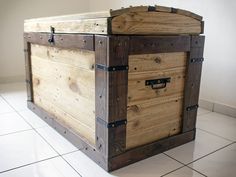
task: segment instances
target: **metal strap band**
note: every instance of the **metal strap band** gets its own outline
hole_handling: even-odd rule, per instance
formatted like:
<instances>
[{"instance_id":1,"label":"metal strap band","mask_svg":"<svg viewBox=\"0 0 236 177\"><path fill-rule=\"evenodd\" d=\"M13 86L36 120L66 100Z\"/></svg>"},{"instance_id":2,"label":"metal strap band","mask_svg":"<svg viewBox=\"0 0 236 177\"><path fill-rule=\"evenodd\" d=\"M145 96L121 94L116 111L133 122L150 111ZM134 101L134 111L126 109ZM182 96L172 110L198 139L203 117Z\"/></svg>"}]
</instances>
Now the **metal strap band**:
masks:
<instances>
[{"instance_id":1,"label":"metal strap band","mask_svg":"<svg viewBox=\"0 0 236 177\"><path fill-rule=\"evenodd\" d=\"M113 128L123 125L127 124L127 120L126 119L113 122L109 123L108 123L102 119L98 117L97 116L97 121L101 124L102 124L108 128Z\"/></svg>"},{"instance_id":2,"label":"metal strap band","mask_svg":"<svg viewBox=\"0 0 236 177\"><path fill-rule=\"evenodd\" d=\"M203 57L199 58L193 58L191 59L191 63L201 63L205 60L204 59Z\"/></svg>"},{"instance_id":3,"label":"metal strap band","mask_svg":"<svg viewBox=\"0 0 236 177\"><path fill-rule=\"evenodd\" d=\"M109 66L109 67L104 65L96 64L96 68L102 70L110 72L114 71L118 71L127 70L129 69L128 65L118 66Z\"/></svg>"},{"instance_id":4,"label":"metal strap band","mask_svg":"<svg viewBox=\"0 0 236 177\"><path fill-rule=\"evenodd\" d=\"M194 105L193 105L186 108L187 111L191 111L197 109L198 109L199 105L198 107L198 104Z\"/></svg>"}]
</instances>

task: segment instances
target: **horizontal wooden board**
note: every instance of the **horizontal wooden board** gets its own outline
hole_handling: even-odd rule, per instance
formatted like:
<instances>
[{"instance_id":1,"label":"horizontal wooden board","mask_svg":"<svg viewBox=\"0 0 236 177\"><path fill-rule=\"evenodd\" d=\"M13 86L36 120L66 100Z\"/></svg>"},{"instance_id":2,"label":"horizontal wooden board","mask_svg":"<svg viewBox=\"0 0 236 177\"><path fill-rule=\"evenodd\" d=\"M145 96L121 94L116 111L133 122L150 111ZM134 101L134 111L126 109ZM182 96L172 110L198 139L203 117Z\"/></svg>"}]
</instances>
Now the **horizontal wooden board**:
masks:
<instances>
[{"instance_id":1,"label":"horizontal wooden board","mask_svg":"<svg viewBox=\"0 0 236 177\"><path fill-rule=\"evenodd\" d=\"M64 123L75 132L88 139L91 144L95 144L95 72L93 67L95 60L94 52L83 51L79 50L67 50L44 46L32 45L31 48L32 53L31 58L32 65L33 83L34 103L41 107Z\"/></svg>"},{"instance_id":2,"label":"horizontal wooden board","mask_svg":"<svg viewBox=\"0 0 236 177\"><path fill-rule=\"evenodd\" d=\"M126 137L126 148L128 149L143 145L177 134L181 132L182 124L182 119L183 101L185 78L187 59L187 52L174 52L172 53L161 53L149 54L129 55L128 91L128 107ZM162 78L170 78L170 82L168 82L164 88L155 89L150 86L145 85L145 80L160 79Z\"/></svg>"},{"instance_id":3,"label":"horizontal wooden board","mask_svg":"<svg viewBox=\"0 0 236 177\"><path fill-rule=\"evenodd\" d=\"M180 97L175 99L168 102L160 104L153 104L151 99L149 103L142 103L134 105L128 107L128 114L127 118L128 120L127 124L126 139L126 148L129 149L135 147L153 142L157 140L171 136L180 132L181 130L182 120L181 116L182 112L182 100L184 100Z\"/></svg>"},{"instance_id":4,"label":"horizontal wooden board","mask_svg":"<svg viewBox=\"0 0 236 177\"><path fill-rule=\"evenodd\" d=\"M138 12L134 13L130 12L129 13L125 13L121 15L117 16L112 19L112 33L115 34L151 34L167 35L180 34L200 34L201 32L201 22L198 20L182 15L172 13L160 12Z\"/></svg>"},{"instance_id":5,"label":"horizontal wooden board","mask_svg":"<svg viewBox=\"0 0 236 177\"><path fill-rule=\"evenodd\" d=\"M123 8L116 10L111 10L100 12L86 13L53 17L40 18L36 19L25 20L24 27L24 32L50 32L50 26L54 27L56 33L79 33L102 34L167 34L199 34L202 30L201 22L202 18L194 13L184 10L160 6L134 6L136 7Z\"/></svg>"},{"instance_id":6,"label":"horizontal wooden board","mask_svg":"<svg viewBox=\"0 0 236 177\"><path fill-rule=\"evenodd\" d=\"M144 100L150 100L148 99L158 98L171 95L174 94L183 93L184 87L185 76L185 72L186 68L182 67L180 68L169 69L158 71L143 72L129 73L128 78L128 105L132 105ZM158 79L162 79L160 78L171 78L170 83L167 83L166 87L161 89L152 89L151 86L146 86L145 83L146 80Z\"/></svg>"},{"instance_id":7,"label":"horizontal wooden board","mask_svg":"<svg viewBox=\"0 0 236 177\"><path fill-rule=\"evenodd\" d=\"M51 32L51 26L55 28L55 33L83 33L102 34L107 34L107 18L99 18L95 19L83 19L75 20L55 21L39 21L41 22L35 21L34 20L27 22L27 20L24 24L24 32Z\"/></svg>"},{"instance_id":8,"label":"horizontal wooden board","mask_svg":"<svg viewBox=\"0 0 236 177\"><path fill-rule=\"evenodd\" d=\"M188 53L182 52L175 52L173 53L163 53L149 54L133 55L129 55L129 72L134 72L153 71L162 70L170 68L182 67L186 66L187 54Z\"/></svg>"}]
</instances>

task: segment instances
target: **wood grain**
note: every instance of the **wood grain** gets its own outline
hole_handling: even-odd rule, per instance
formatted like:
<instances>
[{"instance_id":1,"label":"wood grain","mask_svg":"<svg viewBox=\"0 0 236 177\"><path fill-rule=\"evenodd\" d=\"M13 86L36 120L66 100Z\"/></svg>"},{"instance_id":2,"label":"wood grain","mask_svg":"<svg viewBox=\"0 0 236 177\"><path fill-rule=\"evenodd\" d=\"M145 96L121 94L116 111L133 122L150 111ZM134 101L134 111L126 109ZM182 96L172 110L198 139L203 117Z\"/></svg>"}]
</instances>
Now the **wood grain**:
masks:
<instances>
[{"instance_id":1,"label":"wood grain","mask_svg":"<svg viewBox=\"0 0 236 177\"><path fill-rule=\"evenodd\" d=\"M160 71L141 72L135 73L129 73L128 78L128 105L132 105L144 100L167 96L173 94L182 93L184 88L185 74L185 67L180 67L182 68L174 69L168 69ZM148 80L153 79L168 78L170 76L171 80L169 84L168 82L166 88L160 89L153 89L149 86L145 86L145 81Z\"/></svg>"},{"instance_id":2,"label":"wood grain","mask_svg":"<svg viewBox=\"0 0 236 177\"><path fill-rule=\"evenodd\" d=\"M91 68L95 61L94 52L83 51L79 50L67 50L44 46L32 45L32 52L31 59L32 63L33 87L35 104L41 107L50 113L54 115L61 121L70 127L76 132L85 137L93 144L95 144L95 75L94 68Z\"/></svg>"},{"instance_id":3,"label":"wood grain","mask_svg":"<svg viewBox=\"0 0 236 177\"><path fill-rule=\"evenodd\" d=\"M161 70L179 67L183 67L186 66L187 54L184 52L175 52L173 53L165 53L147 54L133 55L129 55L129 72L137 72Z\"/></svg>"},{"instance_id":4,"label":"wood grain","mask_svg":"<svg viewBox=\"0 0 236 177\"><path fill-rule=\"evenodd\" d=\"M50 33L50 28L51 26L55 28L55 32L58 33L81 33L100 34L107 34L107 18L98 18L94 19L81 19L75 20L55 21L33 21L35 20L29 21L24 23L24 32L46 32Z\"/></svg>"},{"instance_id":5,"label":"wood grain","mask_svg":"<svg viewBox=\"0 0 236 177\"><path fill-rule=\"evenodd\" d=\"M150 34L160 35L167 34L171 35L176 34L200 34L201 32L201 22L193 18L177 14L172 13L160 12L138 12L134 13L130 12L129 13L125 13L112 19L112 33L115 34L147 34L152 35Z\"/></svg>"},{"instance_id":6,"label":"wood grain","mask_svg":"<svg viewBox=\"0 0 236 177\"><path fill-rule=\"evenodd\" d=\"M164 103L160 104L153 103L151 100L147 103L142 103L134 105L128 107L128 117L126 141L126 148L128 149L149 143L164 138L171 136L180 132L181 130L182 120L181 116L182 112L182 97L173 97L172 100L168 100Z\"/></svg>"}]
</instances>

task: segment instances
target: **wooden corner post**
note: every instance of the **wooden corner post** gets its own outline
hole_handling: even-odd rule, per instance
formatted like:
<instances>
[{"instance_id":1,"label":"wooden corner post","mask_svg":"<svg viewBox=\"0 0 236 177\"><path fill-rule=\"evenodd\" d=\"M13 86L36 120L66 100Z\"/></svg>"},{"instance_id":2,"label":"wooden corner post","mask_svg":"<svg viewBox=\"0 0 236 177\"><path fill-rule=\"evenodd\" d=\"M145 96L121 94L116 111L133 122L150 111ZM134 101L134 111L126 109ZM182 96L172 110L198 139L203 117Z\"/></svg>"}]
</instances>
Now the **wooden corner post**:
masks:
<instances>
[{"instance_id":1,"label":"wooden corner post","mask_svg":"<svg viewBox=\"0 0 236 177\"><path fill-rule=\"evenodd\" d=\"M183 110L183 124L182 131L185 132L195 129L196 120L197 114L198 104L200 85L202 67L202 63L204 59L203 57L204 45L205 37L203 36L191 36L191 42L189 56L187 62L186 80L185 83L184 103Z\"/></svg>"},{"instance_id":2,"label":"wooden corner post","mask_svg":"<svg viewBox=\"0 0 236 177\"><path fill-rule=\"evenodd\" d=\"M96 107L95 111L96 121L96 147L99 152L107 159L112 157L125 151L126 137L127 110L127 106L128 64L128 57L129 37L125 36L113 36L95 35L95 62L96 66L95 75L96 75L95 80L95 97Z\"/></svg>"}]
</instances>

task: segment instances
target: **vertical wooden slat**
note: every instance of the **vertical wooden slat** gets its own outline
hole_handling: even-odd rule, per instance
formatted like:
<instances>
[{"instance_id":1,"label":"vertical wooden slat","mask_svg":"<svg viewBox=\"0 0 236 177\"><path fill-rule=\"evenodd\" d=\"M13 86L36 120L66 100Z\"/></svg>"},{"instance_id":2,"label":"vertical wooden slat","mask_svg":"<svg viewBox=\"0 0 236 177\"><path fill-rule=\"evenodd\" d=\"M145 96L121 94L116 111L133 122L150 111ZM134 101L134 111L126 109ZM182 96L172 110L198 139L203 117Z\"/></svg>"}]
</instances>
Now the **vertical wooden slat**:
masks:
<instances>
[{"instance_id":1,"label":"vertical wooden slat","mask_svg":"<svg viewBox=\"0 0 236 177\"><path fill-rule=\"evenodd\" d=\"M191 46L188 60L187 61L187 66L185 88L184 98L183 115L183 126L182 131L185 132L195 129L196 119L197 115L198 97L199 99L200 82L201 78L202 64L204 45L204 36L192 36L191 39ZM191 107L194 109L187 109Z\"/></svg>"},{"instance_id":2,"label":"vertical wooden slat","mask_svg":"<svg viewBox=\"0 0 236 177\"><path fill-rule=\"evenodd\" d=\"M127 100L128 70L114 71L107 71L96 68L95 74L96 72L95 85L96 89L95 94L96 109L95 110L96 120L99 119L104 122L102 125L101 121L96 121L96 147L104 156L109 157L119 154L125 150L126 134L126 125L122 125L115 127L108 128L107 126L108 124L127 119ZM128 37L124 36L107 36L95 35L95 61L96 65L102 65L106 67L121 66L126 66L128 63Z\"/></svg>"},{"instance_id":3,"label":"vertical wooden slat","mask_svg":"<svg viewBox=\"0 0 236 177\"><path fill-rule=\"evenodd\" d=\"M31 61L31 45L27 40L27 36L24 36L24 48L25 58L25 62L26 78L26 83L27 93L27 97L28 101L32 101L33 103L33 95L32 78Z\"/></svg>"}]
</instances>

